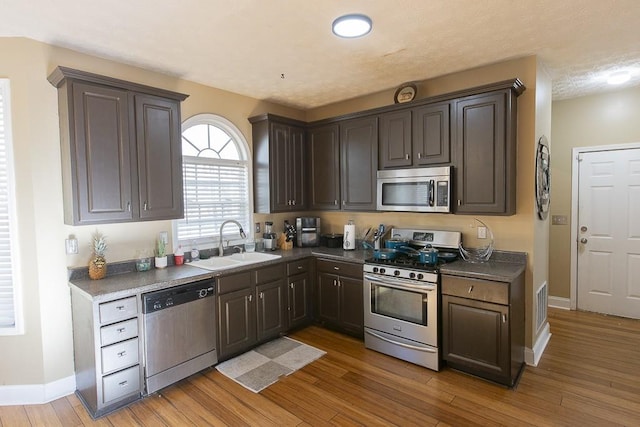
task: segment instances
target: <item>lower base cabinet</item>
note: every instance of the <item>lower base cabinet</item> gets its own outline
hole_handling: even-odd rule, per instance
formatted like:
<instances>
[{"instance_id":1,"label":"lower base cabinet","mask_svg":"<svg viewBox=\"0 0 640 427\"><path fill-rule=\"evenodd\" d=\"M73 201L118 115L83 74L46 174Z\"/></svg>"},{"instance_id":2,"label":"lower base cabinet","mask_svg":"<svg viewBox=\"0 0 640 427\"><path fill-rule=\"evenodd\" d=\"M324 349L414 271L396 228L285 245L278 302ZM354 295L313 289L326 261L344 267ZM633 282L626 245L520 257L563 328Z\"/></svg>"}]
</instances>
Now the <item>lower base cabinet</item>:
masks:
<instances>
[{"instance_id":1,"label":"lower base cabinet","mask_svg":"<svg viewBox=\"0 0 640 427\"><path fill-rule=\"evenodd\" d=\"M317 272L316 286L317 290L318 320L322 325L360 338L364 337L364 311L362 265L360 264L329 260L319 259L316 264Z\"/></svg>"},{"instance_id":2,"label":"lower base cabinet","mask_svg":"<svg viewBox=\"0 0 640 427\"><path fill-rule=\"evenodd\" d=\"M141 398L144 385L141 366L142 357L141 338L139 338L141 305L138 297L134 296L111 301L95 302L88 298L84 294L72 287L71 291L74 346L74 357L76 376L76 393L91 415L95 418L102 416Z\"/></svg>"},{"instance_id":3,"label":"lower base cabinet","mask_svg":"<svg viewBox=\"0 0 640 427\"><path fill-rule=\"evenodd\" d=\"M312 311L313 291L311 276L311 259L305 259L287 263L287 310L288 314L287 319L287 330L299 328L307 325L311 323L313 319Z\"/></svg>"},{"instance_id":4,"label":"lower base cabinet","mask_svg":"<svg viewBox=\"0 0 640 427\"><path fill-rule=\"evenodd\" d=\"M443 358L449 366L511 387L515 384L524 365L524 280L522 275L512 282L499 282L454 276L442 275L442 316Z\"/></svg>"}]
</instances>

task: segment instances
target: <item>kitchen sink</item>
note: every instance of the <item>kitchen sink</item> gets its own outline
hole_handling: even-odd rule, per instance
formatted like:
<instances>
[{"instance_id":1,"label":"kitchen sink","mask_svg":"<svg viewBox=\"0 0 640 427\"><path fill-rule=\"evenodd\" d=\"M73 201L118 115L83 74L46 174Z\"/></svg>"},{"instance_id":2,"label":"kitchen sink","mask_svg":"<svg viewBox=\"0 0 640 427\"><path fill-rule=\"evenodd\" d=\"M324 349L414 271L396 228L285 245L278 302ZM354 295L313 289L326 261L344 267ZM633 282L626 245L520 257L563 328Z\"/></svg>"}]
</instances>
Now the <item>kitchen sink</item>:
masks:
<instances>
[{"instance_id":1,"label":"kitchen sink","mask_svg":"<svg viewBox=\"0 0 640 427\"><path fill-rule=\"evenodd\" d=\"M245 265L267 261L279 258L281 258L281 255L269 254L257 252L252 252L248 253L236 253L232 255L221 257L213 257L206 259L199 260L190 262L192 266L214 271L238 267Z\"/></svg>"}]
</instances>

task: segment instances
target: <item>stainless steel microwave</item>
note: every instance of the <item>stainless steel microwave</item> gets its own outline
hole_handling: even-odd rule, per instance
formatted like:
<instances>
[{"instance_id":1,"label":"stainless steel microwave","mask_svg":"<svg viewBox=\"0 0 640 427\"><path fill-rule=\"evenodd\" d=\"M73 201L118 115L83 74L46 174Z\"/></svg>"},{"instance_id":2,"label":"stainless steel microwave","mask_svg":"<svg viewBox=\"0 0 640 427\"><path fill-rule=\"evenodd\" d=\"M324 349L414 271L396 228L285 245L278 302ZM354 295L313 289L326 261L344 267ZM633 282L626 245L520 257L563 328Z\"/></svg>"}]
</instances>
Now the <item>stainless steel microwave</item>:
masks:
<instances>
[{"instance_id":1,"label":"stainless steel microwave","mask_svg":"<svg viewBox=\"0 0 640 427\"><path fill-rule=\"evenodd\" d=\"M382 211L436 212L445 213L450 213L450 192L451 166L442 167L384 170L377 172L377 210Z\"/></svg>"}]
</instances>

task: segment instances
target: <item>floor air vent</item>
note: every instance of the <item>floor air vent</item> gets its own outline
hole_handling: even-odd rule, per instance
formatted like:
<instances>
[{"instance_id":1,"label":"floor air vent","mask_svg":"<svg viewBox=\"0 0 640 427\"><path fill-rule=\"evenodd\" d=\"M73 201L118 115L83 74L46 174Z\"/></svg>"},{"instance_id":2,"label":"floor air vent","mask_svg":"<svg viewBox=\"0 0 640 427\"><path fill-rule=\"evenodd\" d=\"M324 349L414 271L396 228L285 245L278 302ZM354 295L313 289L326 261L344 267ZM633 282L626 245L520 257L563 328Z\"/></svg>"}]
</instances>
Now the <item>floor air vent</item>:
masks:
<instances>
[{"instance_id":1,"label":"floor air vent","mask_svg":"<svg viewBox=\"0 0 640 427\"><path fill-rule=\"evenodd\" d=\"M536 294L537 307L536 316L536 330L538 330L545 324L547 317L548 293L548 287L547 282L544 282L538 290Z\"/></svg>"}]
</instances>

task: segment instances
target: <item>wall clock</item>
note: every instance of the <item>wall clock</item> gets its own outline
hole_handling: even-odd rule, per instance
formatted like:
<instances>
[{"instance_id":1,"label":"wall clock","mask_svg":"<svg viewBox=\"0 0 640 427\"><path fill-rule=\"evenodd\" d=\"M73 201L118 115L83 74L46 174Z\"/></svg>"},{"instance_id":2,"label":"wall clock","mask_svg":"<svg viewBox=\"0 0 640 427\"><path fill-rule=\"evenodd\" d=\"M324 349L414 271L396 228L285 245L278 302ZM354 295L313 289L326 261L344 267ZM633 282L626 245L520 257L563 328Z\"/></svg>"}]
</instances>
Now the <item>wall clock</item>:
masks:
<instances>
[{"instance_id":1,"label":"wall clock","mask_svg":"<svg viewBox=\"0 0 640 427\"><path fill-rule=\"evenodd\" d=\"M536 165L535 188L535 193L538 217L542 220L546 219L548 215L550 200L550 159L549 144L547 139L544 135L540 137L537 145L536 154Z\"/></svg>"},{"instance_id":2,"label":"wall clock","mask_svg":"<svg viewBox=\"0 0 640 427\"><path fill-rule=\"evenodd\" d=\"M415 84L411 83L407 83L400 86L396 91L394 97L394 103L402 103L412 101L415 97L417 93L417 88Z\"/></svg>"}]
</instances>

